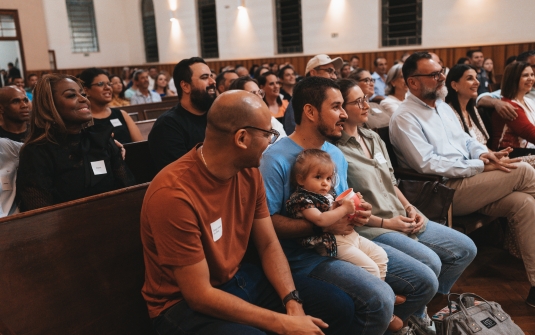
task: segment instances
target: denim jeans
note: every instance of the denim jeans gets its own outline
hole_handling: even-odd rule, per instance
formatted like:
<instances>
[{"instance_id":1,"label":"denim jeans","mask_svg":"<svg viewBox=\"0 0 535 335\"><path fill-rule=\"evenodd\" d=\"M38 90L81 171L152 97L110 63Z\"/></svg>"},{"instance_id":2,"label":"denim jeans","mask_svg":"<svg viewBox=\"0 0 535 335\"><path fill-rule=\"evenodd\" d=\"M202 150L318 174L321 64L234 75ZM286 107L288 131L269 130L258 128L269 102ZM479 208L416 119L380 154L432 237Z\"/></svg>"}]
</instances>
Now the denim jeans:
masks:
<instances>
[{"instance_id":1,"label":"denim jeans","mask_svg":"<svg viewBox=\"0 0 535 335\"><path fill-rule=\"evenodd\" d=\"M343 291L329 284L304 275L298 275L293 278L303 302L305 314L320 318L328 324L329 328L323 330L325 334L347 334L352 324L354 311L352 301ZM266 333L253 327L227 321L196 312L189 308L186 301L182 300L153 320L154 327L159 335L207 334L229 335L233 334L258 335ZM279 297L259 266L243 263L233 279L217 288L255 305L281 313L286 313Z\"/></svg>"},{"instance_id":2,"label":"denim jeans","mask_svg":"<svg viewBox=\"0 0 535 335\"><path fill-rule=\"evenodd\" d=\"M325 304L325 299L330 296L334 298L331 305L323 306L329 309L336 307L350 313L349 319L351 323L343 334L371 334L375 335L384 333L392 317L395 297L393 292L388 284L359 267L348 262L321 256L314 251L302 248L298 260L289 262L297 287L304 278L313 280L315 287L319 283L325 283L328 291L324 292L316 291L316 295L321 293L328 296L315 300L319 304Z\"/></svg>"},{"instance_id":3,"label":"denim jeans","mask_svg":"<svg viewBox=\"0 0 535 335\"><path fill-rule=\"evenodd\" d=\"M438 293L447 294L457 279L476 256L477 249L472 240L464 234L445 226L429 221L425 231L418 236L418 242L403 234L395 232L383 234L377 237L373 241L384 247L389 257L387 280L390 284L388 273L399 275L401 268L406 268L405 280L412 281L416 278L411 278L411 272L422 271L417 276L426 281L438 280L437 286ZM391 257L391 249L396 249L413 258L416 262L406 262L397 265L398 259ZM398 309L404 309L406 303L395 307L395 314L401 317L402 313L398 314ZM423 308L416 310L414 315L423 317ZM430 270L422 270L422 264ZM436 277L433 279L428 277L432 274ZM393 287L394 291L401 294L397 289Z\"/></svg>"}]
</instances>

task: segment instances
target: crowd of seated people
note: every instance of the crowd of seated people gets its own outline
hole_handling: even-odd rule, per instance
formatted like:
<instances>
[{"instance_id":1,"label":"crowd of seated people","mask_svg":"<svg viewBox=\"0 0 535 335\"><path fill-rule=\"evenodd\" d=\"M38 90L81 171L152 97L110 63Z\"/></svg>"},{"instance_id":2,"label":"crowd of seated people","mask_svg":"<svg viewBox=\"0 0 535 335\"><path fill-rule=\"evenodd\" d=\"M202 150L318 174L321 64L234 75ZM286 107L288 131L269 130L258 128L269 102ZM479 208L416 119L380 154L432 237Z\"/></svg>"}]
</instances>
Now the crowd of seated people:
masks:
<instances>
[{"instance_id":1,"label":"crowd of seated people","mask_svg":"<svg viewBox=\"0 0 535 335\"><path fill-rule=\"evenodd\" d=\"M448 186L455 189L454 215L463 215L477 212L509 219L532 287L526 302L535 308L535 247L530 243L535 227L530 220L535 214L535 172L531 156L508 158L515 148L535 149L535 102L529 98L533 94L535 51L522 54L505 68L500 91L494 93L494 70L479 49L467 52L467 65L454 65L447 74L437 55L421 51L407 56L389 69L385 57L375 58L373 75L355 56L348 62L322 54L311 57L301 78L291 64L261 64L248 70L240 65L223 67L217 77L202 58L194 57L178 62L171 77L155 68L139 69L123 78L92 67L76 77L53 74L26 81L34 100L31 106L23 84L0 89L1 138L2 216L68 201L132 185L135 181L124 162L123 143L142 140L138 127L121 106L159 102L163 96L177 94L178 104L157 118L148 138L152 165L157 175L149 187L142 209L142 237L147 275L143 293L155 328L162 333L188 328L200 334L225 333L259 334L269 332L351 333L434 334L426 306L437 293L446 295L478 252L470 238L450 228L428 220L399 191L385 144L372 129L389 126L396 157L403 167L446 177ZM286 204L296 189L291 172L298 156L308 149L326 151L333 169L325 186L318 187L318 192L339 194L351 187L362 194L362 206L327 226L317 226L302 217L291 217ZM364 249L369 241L386 253L381 275L373 275L361 267L310 248L300 241L316 238L324 246L343 245L343 238L356 230L368 242L351 241ZM250 237L254 240L262 266L241 264ZM493 130L488 132L477 107L492 107ZM394 314L409 326L388 328ZM499 136L495 153L485 146L493 136ZM327 209L335 210L338 202L327 201ZM396 295L407 297L403 303L395 305ZM243 281L249 282L247 292L239 291Z\"/></svg>"}]
</instances>

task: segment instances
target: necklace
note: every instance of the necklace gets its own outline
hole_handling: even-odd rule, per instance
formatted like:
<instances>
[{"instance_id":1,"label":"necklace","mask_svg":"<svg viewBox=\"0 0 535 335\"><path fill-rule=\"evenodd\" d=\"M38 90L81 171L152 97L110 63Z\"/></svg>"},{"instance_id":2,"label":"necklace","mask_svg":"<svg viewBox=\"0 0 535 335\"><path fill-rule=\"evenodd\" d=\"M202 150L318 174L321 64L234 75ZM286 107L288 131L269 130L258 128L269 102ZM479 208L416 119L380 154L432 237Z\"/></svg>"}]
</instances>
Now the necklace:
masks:
<instances>
[{"instance_id":1,"label":"necklace","mask_svg":"<svg viewBox=\"0 0 535 335\"><path fill-rule=\"evenodd\" d=\"M203 152L203 147L202 145L200 149L201 157L206 168L207 168L207 164L204 157Z\"/></svg>"}]
</instances>

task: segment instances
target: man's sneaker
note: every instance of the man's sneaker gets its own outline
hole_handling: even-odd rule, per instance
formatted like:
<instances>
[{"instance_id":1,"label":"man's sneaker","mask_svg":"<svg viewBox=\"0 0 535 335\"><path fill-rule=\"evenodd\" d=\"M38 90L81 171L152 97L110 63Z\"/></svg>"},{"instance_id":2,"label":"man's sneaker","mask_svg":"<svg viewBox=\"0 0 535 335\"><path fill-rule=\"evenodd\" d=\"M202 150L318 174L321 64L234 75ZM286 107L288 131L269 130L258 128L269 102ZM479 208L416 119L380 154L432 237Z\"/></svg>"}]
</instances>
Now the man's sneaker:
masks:
<instances>
[{"instance_id":1,"label":"man's sneaker","mask_svg":"<svg viewBox=\"0 0 535 335\"><path fill-rule=\"evenodd\" d=\"M397 332L393 333L393 335L417 335L414 332L412 327L403 327L402 329Z\"/></svg>"},{"instance_id":2,"label":"man's sneaker","mask_svg":"<svg viewBox=\"0 0 535 335\"><path fill-rule=\"evenodd\" d=\"M425 317L421 318L411 315L408 320L408 325L414 328L414 333L417 335L436 335L436 330L434 325L431 319L427 313L427 306L424 312Z\"/></svg>"},{"instance_id":3,"label":"man's sneaker","mask_svg":"<svg viewBox=\"0 0 535 335\"><path fill-rule=\"evenodd\" d=\"M526 302L529 306L534 307L535 307L535 286L532 286L530 289L528 296L526 300Z\"/></svg>"}]
</instances>

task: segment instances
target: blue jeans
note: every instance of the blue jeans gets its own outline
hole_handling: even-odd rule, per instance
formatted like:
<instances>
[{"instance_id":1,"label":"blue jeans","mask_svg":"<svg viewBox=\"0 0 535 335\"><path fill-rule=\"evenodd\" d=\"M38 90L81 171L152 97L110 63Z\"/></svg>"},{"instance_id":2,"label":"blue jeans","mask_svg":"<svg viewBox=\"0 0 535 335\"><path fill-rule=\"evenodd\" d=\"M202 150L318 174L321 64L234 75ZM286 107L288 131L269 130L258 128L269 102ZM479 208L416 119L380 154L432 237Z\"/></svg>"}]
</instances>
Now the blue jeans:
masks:
<instances>
[{"instance_id":1,"label":"blue jeans","mask_svg":"<svg viewBox=\"0 0 535 335\"><path fill-rule=\"evenodd\" d=\"M320 318L328 324L329 328L323 330L325 334L346 334L353 321L353 305L351 299L342 291L336 287L304 275L296 275L294 281L297 289L304 302L303 306L306 314ZM159 335L196 334L207 335L211 334L226 335L236 334L255 335L265 334L265 332L252 327L220 319L196 312L189 308L186 301L182 300L161 314L153 320L154 327ZM217 288L234 295L252 304L281 313L286 313L279 297L258 265L243 263L233 279Z\"/></svg>"},{"instance_id":2,"label":"blue jeans","mask_svg":"<svg viewBox=\"0 0 535 335\"><path fill-rule=\"evenodd\" d=\"M387 281L390 285L389 274L399 275L403 267L407 270L403 275L408 282L415 280L410 278L412 273L427 281L435 281L437 286L435 290L442 294L447 294L457 279L476 256L477 249L472 240L464 234L435 222L429 221L425 231L418 236L418 242L403 234L395 232L383 234L372 240L385 248L389 257ZM391 257L392 250L397 250L411 257L417 261L399 263L398 257ZM402 313L398 314L398 309L404 309L407 303L395 307L395 314L401 317ZM423 308L414 311L415 316L423 317ZM395 293L404 294L399 291L393 286ZM422 265L429 269L422 270ZM429 277L433 275L434 279Z\"/></svg>"},{"instance_id":3,"label":"blue jeans","mask_svg":"<svg viewBox=\"0 0 535 335\"><path fill-rule=\"evenodd\" d=\"M349 319L351 323L343 334L383 334L387 328L393 313L394 301L394 293L388 284L359 267L347 262L331 258L321 256L312 250L301 248L297 257L295 248L289 262L297 287L303 278L312 279L316 282L325 284L329 291L325 292L315 291L316 296L321 293L328 296L315 300L319 305L324 304L327 297L333 297L333 305L324 306L330 309L335 307L340 309L338 305L342 305L345 313L350 312Z\"/></svg>"}]
</instances>

